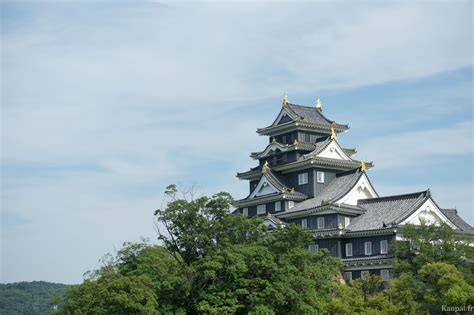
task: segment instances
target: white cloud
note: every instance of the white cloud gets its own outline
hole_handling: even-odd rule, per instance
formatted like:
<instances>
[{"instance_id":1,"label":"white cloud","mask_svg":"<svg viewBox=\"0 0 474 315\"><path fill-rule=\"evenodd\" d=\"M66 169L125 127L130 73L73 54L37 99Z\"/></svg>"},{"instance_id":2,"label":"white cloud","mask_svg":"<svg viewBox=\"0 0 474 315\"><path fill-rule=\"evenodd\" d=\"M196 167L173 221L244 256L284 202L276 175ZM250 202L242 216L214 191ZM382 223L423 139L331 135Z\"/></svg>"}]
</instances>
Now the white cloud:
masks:
<instances>
[{"instance_id":1,"label":"white cloud","mask_svg":"<svg viewBox=\"0 0 474 315\"><path fill-rule=\"evenodd\" d=\"M361 158L367 157L371 160L375 161L378 169L395 169L402 166L423 164L427 158L439 156L451 156L468 155L474 152L473 141L473 126L472 121L467 121L450 127L438 128L412 132L408 131L400 133L378 137L372 137L361 145L359 150Z\"/></svg>"},{"instance_id":2,"label":"white cloud","mask_svg":"<svg viewBox=\"0 0 474 315\"><path fill-rule=\"evenodd\" d=\"M74 3L20 4L2 24L2 163L14 169L2 176L2 209L23 218L24 222L2 231L2 281L39 280L78 282L83 271L95 267L98 257L124 241L137 239L141 235L153 237L151 213L161 202L161 188L170 182L194 180L205 194L226 189L241 198L248 186L235 180L234 175L252 165L247 153L262 148L267 139L255 137L255 127L266 125L277 111L281 94L313 93L316 97L323 89L354 87L393 80L417 78L472 64L470 2L412 4L405 2L383 5L336 3L254 3L144 4L116 6ZM415 144L410 135L374 140L358 150L382 166L395 167L399 161L376 149L381 140L407 152L406 162L442 152L428 144L440 141L456 155L473 151L460 134L473 138L468 123L455 126L453 130L435 130L416 135L424 142ZM248 107L262 99L275 103L275 111L256 116ZM192 176L203 169L214 173L212 182L207 175ZM218 171L214 170L222 160L227 164ZM411 150L415 145L423 151L422 155Z\"/></svg>"}]
</instances>

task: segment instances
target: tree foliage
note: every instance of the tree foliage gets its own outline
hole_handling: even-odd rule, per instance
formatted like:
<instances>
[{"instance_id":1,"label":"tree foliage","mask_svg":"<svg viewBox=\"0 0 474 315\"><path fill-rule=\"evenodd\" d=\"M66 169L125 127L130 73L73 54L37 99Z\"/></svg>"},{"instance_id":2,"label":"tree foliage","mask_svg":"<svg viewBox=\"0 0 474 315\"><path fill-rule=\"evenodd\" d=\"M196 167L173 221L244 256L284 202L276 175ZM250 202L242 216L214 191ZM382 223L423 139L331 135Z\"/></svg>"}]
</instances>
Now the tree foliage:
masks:
<instances>
[{"instance_id":1,"label":"tree foliage","mask_svg":"<svg viewBox=\"0 0 474 315\"><path fill-rule=\"evenodd\" d=\"M432 226L408 227L404 229L404 241L396 243L396 278L384 283L379 276L372 276L365 280L356 280L346 284L338 284L341 262L323 249L318 253L311 253L306 247L314 241L312 233L294 224L268 231L261 219L231 214L234 201L228 193L219 193L211 197L202 196L194 199L190 190L179 199L177 186L169 185L166 191L169 201L162 209L156 210L158 238L162 245L151 245L147 243L126 243L116 256L105 256L103 267L89 274L84 283L69 290L60 304L58 314L430 314L441 313L441 305L461 305L474 304L471 266L469 262L471 250L458 236L445 226L436 227Z\"/></svg>"},{"instance_id":2,"label":"tree foliage","mask_svg":"<svg viewBox=\"0 0 474 315\"><path fill-rule=\"evenodd\" d=\"M379 276L372 276L365 280L356 280L347 285L337 287L328 309L331 314L442 314L442 305L449 306L474 305L474 288L472 284L472 249L466 236L458 235L448 226L443 224L439 226L422 224L418 226L409 225L403 228L402 240L396 242L395 251L397 258L394 264L395 278L383 285ZM382 285L386 288L381 291Z\"/></svg>"},{"instance_id":3,"label":"tree foliage","mask_svg":"<svg viewBox=\"0 0 474 315\"><path fill-rule=\"evenodd\" d=\"M115 258L107 257L103 268L89 274L89 278L82 284L68 291L58 310L59 314L160 314L164 313L209 314L319 314L324 311L336 285L335 279L340 263L338 259L331 257L325 249L319 253L310 253L306 246L312 242L312 233L294 225L268 232L261 219L230 214L234 201L228 193L220 193L210 197L205 196L194 199L177 198L178 190L171 184L166 192L170 199L165 208L154 211L158 221L160 246L143 243L137 244L126 244L117 254Z\"/></svg>"},{"instance_id":4,"label":"tree foliage","mask_svg":"<svg viewBox=\"0 0 474 315\"><path fill-rule=\"evenodd\" d=\"M473 275L474 267L474 247L469 245L474 241L474 237L461 234L457 234L453 229L446 224L436 225L428 225L423 223L420 225L408 225L402 229L403 240L397 242L395 248L395 253L397 258L394 265L395 272L400 273L408 273L415 275L419 269L428 263L435 262L444 262L453 265L463 273L469 284L474 285L474 279Z\"/></svg>"},{"instance_id":5,"label":"tree foliage","mask_svg":"<svg viewBox=\"0 0 474 315\"><path fill-rule=\"evenodd\" d=\"M61 297L68 286L68 285L53 283L42 281L34 281L32 282L24 282L5 284L0 284L0 314L7 314L14 315L18 314L31 315L49 314L53 308L53 303L50 302L54 296Z\"/></svg>"}]
</instances>

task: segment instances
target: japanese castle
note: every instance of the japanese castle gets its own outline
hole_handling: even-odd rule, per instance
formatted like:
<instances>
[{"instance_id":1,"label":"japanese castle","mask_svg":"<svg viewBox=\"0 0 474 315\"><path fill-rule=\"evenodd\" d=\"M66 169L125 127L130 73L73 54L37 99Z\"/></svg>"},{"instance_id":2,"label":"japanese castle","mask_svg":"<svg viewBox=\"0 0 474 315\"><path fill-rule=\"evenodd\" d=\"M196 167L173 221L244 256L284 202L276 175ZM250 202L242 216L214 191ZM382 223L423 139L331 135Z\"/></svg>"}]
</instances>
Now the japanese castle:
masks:
<instances>
[{"instance_id":1,"label":"japanese castle","mask_svg":"<svg viewBox=\"0 0 474 315\"><path fill-rule=\"evenodd\" d=\"M258 166L237 174L237 178L249 181L249 196L238 201L239 207L236 212L248 216L261 216L268 228L275 228L289 224L298 224L313 231L315 237L314 244L309 245L309 250L314 251L325 248L334 256L341 258L344 264L345 279L349 280L375 274L386 280L391 277L391 244L405 224L418 224L422 221L432 224L444 222L460 233L474 233L474 229L458 216L456 209L441 208L434 200L429 190L400 195L380 196L368 177L367 171L375 165L371 162L366 162L353 158L357 150L342 147L337 135L349 129L349 125L339 124L325 117L319 100L312 107L290 104L286 96L282 99L282 106L278 115L271 125L256 130L259 135L269 136L269 143L263 151L252 153L250 157L258 161Z\"/></svg>"}]
</instances>

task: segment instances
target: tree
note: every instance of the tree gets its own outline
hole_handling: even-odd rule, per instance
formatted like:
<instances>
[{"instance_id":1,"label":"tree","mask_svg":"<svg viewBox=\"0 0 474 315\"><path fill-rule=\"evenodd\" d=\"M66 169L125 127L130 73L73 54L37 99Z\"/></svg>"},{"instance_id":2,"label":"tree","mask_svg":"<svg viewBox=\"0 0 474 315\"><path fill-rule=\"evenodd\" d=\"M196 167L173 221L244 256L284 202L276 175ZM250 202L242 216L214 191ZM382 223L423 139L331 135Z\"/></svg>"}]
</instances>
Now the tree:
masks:
<instances>
[{"instance_id":1,"label":"tree","mask_svg":"<svg viewBox=\"0 0 474 315\"><path fill-rule=\"evenodd\" d=\"M474 265L472 262L474 259L474 249L470 244L474 239L472 235L457 234L451 227L444 223L440 225L428 225L423 223L420 225L408 225L402 229L402 240L396 242L395 248L396 258L394 265L394 271L400 274L406 272L415 275L425 264L433 262L444 262L456 266L464 275L469 284L474 284L474 275L473 277Z\"/></svg>"},{"instance_id":2,"label":"tree","mask_svg":"<svg viewBox=\"0 0 474 315\"><path fill-rule=\"evenodd\" d=\"M88 274L88 278L80 285L69 290L60 304L58 313L63 314L158 314L162 313L189 314L232 314L319 314L324 312L336 285L335 279L341 262L324 250L319 253L311 253L306 246L312 242L312 233L295 225L268 231L260 219L231 214L234 202L228 193L220 193L211 197L187 198L177 198L178 191L174 185L169 185L166 192L170 199L166 206L155 211L158 221L160 246L144 243L126 243L115 257L105 256L103 267Z\"/></svg>"},{"instance_id":3,"label":"tree","mask_svg":"<svg viewBox=\"0 0 474 315\"><path fill-rule=\"evenodd\" d=\"M230 213L234 203L232 197L226 193L220 193L210 197L201 197L194 200L176 199L177 189L172 184L167 191L170 201L164 209L158 209L155 213L164 230L158 235L165 247L186 272L190 290L186 299L188 313L207 313L212 314L261 312L270 309L276 314L320 313L329 298L330 290L334 284L333 279L339 265L338 260L332 257L325 251L318 254L311 253L306 249L312 238L311 233L294 225L268 232L259 218L248 218Z\"/></svg>"},{"instance_id":4,"label":"tree","mask_svg":"<svg viewBox=\"0 0 474 315\"><path fill-rule=\"evenodd\" d=\"M380 290L381 279L377 276L372 276L365 280L356 280L347 285L338 286L328 307L328 312L332 314L442 314L442 305L451 306L458 306L474 304L474 287L469 283L472 279L472 249L469 245L470 240L468 236L457 234L448 226L444 224L439 226L422 224L418 226L409 226L404 227L401 241L397 241L395 245L395 251L397 258L394 264L396 277L385 284L385 290Z\"/></svg>"}]
</instances>

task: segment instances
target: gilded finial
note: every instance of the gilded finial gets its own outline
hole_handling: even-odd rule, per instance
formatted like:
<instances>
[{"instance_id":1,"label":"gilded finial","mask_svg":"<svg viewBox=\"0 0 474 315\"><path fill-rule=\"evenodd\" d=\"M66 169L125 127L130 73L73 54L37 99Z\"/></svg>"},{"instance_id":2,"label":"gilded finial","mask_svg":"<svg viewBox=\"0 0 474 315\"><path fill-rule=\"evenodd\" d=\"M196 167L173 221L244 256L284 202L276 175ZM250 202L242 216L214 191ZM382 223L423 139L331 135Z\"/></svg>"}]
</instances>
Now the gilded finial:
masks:
<instances>
[{"instance_id":1,"label":"gilded finial","mask_svg":"<svg viewBox=\"0 0 474 315\"><path fill-rule=\"evenodd\" d=\"M303 120L305 122L309 122L308 118L305 116Z\"/></svg>"},{"instance_id":2,"label":"gilded finial","mask_svg":"<svg viewBox=\"0 0 474 315\"><path fill-rule=\"evenodd\" d=\"M293 186L291 189L292 194L293 193L295 192L295 188Z\"/></svg>"},{"instance_id":3,"label":"gilded finial","mask_svg":"<svg viewBox=\"0 0 474 315\"><path fill-rule=\"evenodd\" d=\"M329 205L333 204L333 202L331 198L330 198L326 200L322 199L321 201L321 205Z\"/></svg>"},{"instance_id":4,"label":"gilded finial","mask_svg":"<svg viewBox=\"0 0 474 315\"><path fill-rule=\"evenodd\" d=\"M322 104L320 99L318 98L316 102L316 108L320 110L321 112L322 110Z\"/></svg>"},{"instance_id":5,"label":"gilded finial","mask_svg":"<svg viewBox=\"0 0 474 315\"><path fill-rule=\"evenodd\" d=\"M272 139L272 143L276 143L276 138L274 136Z\"/></svg>"},{"instance_id":6,"label":"gilded finial","mask_svg":"<svg viewBox=\"0 0 474 315\"><path fill-rule=\"evenodd\" d=\"M281 190L282 194L283 193L287 192L287 188L286 187L282 187Z\"/></svg>"},{"instance_id":7,"label":"gilded finial","mask_svg":"<svg viewBox=\"0 0 474 315\"><path fill-rule=\"evenodd\" d=\"M367 171L366 170L366 165L364 161L362 160L361 159L360 170L363 172Z\"/></svg>"},{"instance_id":8,"label":"gilded finial","mask_svg":"<svg viewBox=\"0 0 474 315\"><path fill-rule=\"evenodd\" d=\"M285 108L287 106L288 102L288 96L285 94L282 99L282 107Z\"/></svg>"},{"instance_id":9,"label":"gilded finial","mask_svg":"<svg viewBox=\"0 0 474 315\"><path fill-rule=\"evenodd\" d=\"M344 229L344 227L342 223L339 223L338 226L339 231L340 230Z\"/></svg>"},{"instance_id":10,"label":"gilded finial","mask_svg":"<svg viewBox=\"0 0 474 315\"><path fill-rule=\"evenodd\" d=\"M294 139L293 145L295 145L299 144L299 141L296 139Z\"/></svg>"},{"instance_id":11,"label":"gilded finial","mask_svg":"<svg viewBox=\"0 0 474 315\"><path fill-rule=\"evenodd\" d=\"M270 214L269 212L267 215L267 218L271 218L272 216L271 212Z\"/></svg>"},{"instance_id":12,"label":"gilded finial","mask_svg":"<svg viewBox=\"0 0 474 315\"><path fill-rule=\"evenodd\" d=\"M335 131L334 127L331 127L331 140L337 139L337 135Z\"/></svg>"},{"instance_id":13,"label":"gilded finial","mask_svg":"<svg viewBox=\"0 0 474 315\"><path fill-rule=\"evenodd\" d=\"M270 167L269 166L268 161L265 161L265 162L262 167L262 173L268 173L270 171Z\"/></svg>"}]
</instances>

